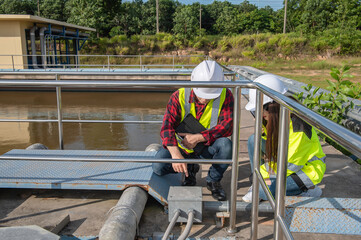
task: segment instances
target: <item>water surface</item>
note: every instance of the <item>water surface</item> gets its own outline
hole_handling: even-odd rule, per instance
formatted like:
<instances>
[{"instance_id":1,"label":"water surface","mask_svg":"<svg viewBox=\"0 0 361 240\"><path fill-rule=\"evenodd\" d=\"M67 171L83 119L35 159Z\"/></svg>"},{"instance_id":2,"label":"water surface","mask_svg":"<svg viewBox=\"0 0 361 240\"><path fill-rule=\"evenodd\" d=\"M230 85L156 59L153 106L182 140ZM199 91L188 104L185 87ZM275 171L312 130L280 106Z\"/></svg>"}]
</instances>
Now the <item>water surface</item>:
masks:
<instances>
[{"instance_id":1,"label":"water surface","mask_svg":"<svg viewBox=\"0 0 361 240\"><path fill-rule=\"evenodd\" d=\"M161 121L165 111L165 107L171 93L135 92L63 92L62 99L63 119L104 120L140 120ZM64 123L63 127L64 137L64 149L114 150L144 150L150 143L160 143L159 133L161 124L133 124L111 123ZM55 92L0 91L0 119L57 119L56 96ZM58 123L36 123L0 122L0 155L12 149L22 149L34 143L43 143L51 149L59 149Z\"/></svg>"}]
</instances>

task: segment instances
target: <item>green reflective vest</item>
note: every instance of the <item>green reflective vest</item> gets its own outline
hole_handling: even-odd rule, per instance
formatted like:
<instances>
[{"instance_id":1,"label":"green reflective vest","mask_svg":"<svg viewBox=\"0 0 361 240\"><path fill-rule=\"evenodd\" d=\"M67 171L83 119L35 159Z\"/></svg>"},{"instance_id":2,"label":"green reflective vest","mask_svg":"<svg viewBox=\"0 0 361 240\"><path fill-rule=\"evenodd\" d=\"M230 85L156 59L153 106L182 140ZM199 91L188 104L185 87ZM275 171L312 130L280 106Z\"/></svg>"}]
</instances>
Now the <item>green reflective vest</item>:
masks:
<instances>
[{"instance_id":1,"label":"green reflective vest","mask_svg":"<svg viewBox=\"0 0 361 240\"><path fill-rule=\"evenodd\" d=\"M209 129L216 126L218 122L218 117L222 108L224 102L226 97L226 88L224 88L221 94L218 98L210 100L207 105L199 121L206 129ZM191 92L191 88L180 88L179 91L179 101L181 108L181 123L185 117L190 113L196 118L196 113L195 106L194 102L189 103L190 94ZM189 153L191 153L194 151L192 149L188 149L181 145L182 138L176 134L178 145L181 149L183 149Z\"/></svg>"},{"instance_id":2,"label":"green reflective vest","mask_svg":"<svg viewBox=\"0 0 361 240\"><path fill-rule=\"evenodd\" d=\"M287 175L288 176L294 173L301 179L307 188L311 187L321 182L326 169L325 159L326 157L322 149L317 135L315 129L297 117L291 118L289 136L288 156ZM270 167L267 162L262 165L260 171L263 178L276 177L269 174L272 172L277 173L277 163L272 166L272 170L271 172ZM308 127L307 131L294 130L294 125L298 124L302 121L304 126ZM299 122L295 124L293 121Z\"/></svg>"}]
</instances>

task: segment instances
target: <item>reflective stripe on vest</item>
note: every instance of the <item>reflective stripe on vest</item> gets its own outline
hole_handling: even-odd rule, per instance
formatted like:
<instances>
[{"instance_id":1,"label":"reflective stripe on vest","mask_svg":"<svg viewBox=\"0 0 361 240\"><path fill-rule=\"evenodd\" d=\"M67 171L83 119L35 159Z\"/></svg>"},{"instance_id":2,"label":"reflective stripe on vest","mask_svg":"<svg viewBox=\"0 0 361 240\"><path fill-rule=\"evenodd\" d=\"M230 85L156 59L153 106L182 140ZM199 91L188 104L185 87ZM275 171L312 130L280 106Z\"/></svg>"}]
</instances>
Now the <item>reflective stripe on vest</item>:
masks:
<instances>
[{"instance_id":1,"label":"reflective stripe on vest","mask_svg":"<svg viewBox=\"0 0 361 240\"><path fill-rule=\"evenodd\" d=\"M293 173L297 174L307 188L309 188L319 183L321 181L317 179L312 179L311 181L310 177L302 170L306 170L307 168L314 167L312 163L316 163L316 165L324 165L326 157L318 158L315 156L312 158L307 162L309 166L300 166L290 163L287 164L287 177ZM269 165L266 161L264 164L260 166L260 172L264 179L271 178L276 178L276 174L269 174L270 172L270 167ZM275 167L274 172L277 172L277 164L276 162L274 169ZM319 164L318 164L314 161L320 161Z\"/></svg>"},{"instance_id":2,"label":"reflective stripe on vest","mask_svg":"<svg viewBox=\"0 0 361 240\"><path fill-rule=\"evenodd\" d=\"M312 127L312 134L311 138L306 137L305 132L294 132L293 127L292 120L290 124L290 129L288 155L288 161L293 158L293 161L287 163L287 176L296 173L303 182L305 186L309 188L319 183L322 179L326 168L325 159L326 157L322 150L317 134ZM260 172L264 178L275 177L273 174L269 176L270 171L269 166L267 162L261 166ZM277 164L274 164L274 172L278 171L277 170ZM307 147L299 148L300 146L304 146L306 145L311 147ZM300 161L294 161L294 159L298 159ZM308 161L306 162L306 158Z\"/></svg>"},{"instance_id":3,"label":"reflective stripe on vest","mask_svg":"<svg viewBox=\"0 0 361 240\"><path fill-rule=\"evenodd\" d=\"M296 172L300 171L303 167L304 166L300 166L292 163L288 163L287 166L287 170L294 171L292 172ZM265 162L264 164L265 168L269 174L270 171L270 167L268 163L269 162ZM275 177L276 175L271 174L269 177Z\"/></svg>"},{"instance_id":4,"label":"reflective stripe on vest","mask_svg":"<svg viewBox=\"0 0 361 240\"><path fill-rule=\"evenodd\" d=\"M226 88L224 88L221 94L218 98L210 100L207 105L199 121L206 129L214 128L218 123L218 117L226 97ZM196 119L196 112L194 103L189 103L189 100L191 92L191 88L180 88L179 91L179 101L181 108L181 123L188 114L192 114ZM191 154L194 151L190 149L187 149L183 146L181 144L182 139L176 133L176 137L178 142L178 146Z\"/></svg>"}]
</instances>

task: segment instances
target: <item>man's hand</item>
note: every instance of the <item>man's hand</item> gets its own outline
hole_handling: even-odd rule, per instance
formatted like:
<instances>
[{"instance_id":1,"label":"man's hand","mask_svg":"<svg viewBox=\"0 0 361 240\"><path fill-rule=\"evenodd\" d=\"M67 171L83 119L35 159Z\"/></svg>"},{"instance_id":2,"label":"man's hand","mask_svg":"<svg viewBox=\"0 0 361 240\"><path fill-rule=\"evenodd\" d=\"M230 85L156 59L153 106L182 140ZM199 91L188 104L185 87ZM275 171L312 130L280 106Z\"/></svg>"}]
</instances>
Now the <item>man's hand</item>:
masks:
<instances>
[{"instance_id":1,"label":"man's hand","mask_svg":"<svg viewBox=\"0 0 361 240\"><path fill-rule=\"evenodd\" d=\"M172 159L184 159L184 158L179 149L178 146L167 146L167 148L169 151L172 157ZM175 172L185 173L185 176L188 177L187 163L172 163L172 168L173 168Z\"/></svg>"},{"instance_id":2,"label":"man's hand","mask_svg":"<svg viewBox=\"0 0 361 240\"><path fill-rule=\"evenodd\" d=\"M206 141L202 135L203 134L197 133L199 134L182 133L178 133L179 136L183 137L182 144L184 146L188 149L193 149L198 143Z\"/></svg>"},{"instance_id":3,"label":"man's hand","mask_svg":"<svg viewBox=\"0 0 361 240\"><path fill-rule=\"evenodd\" d=\"M187 163L172 163L172 167L176 173L177 172L185 173L185 176L188 177Z\"/></svg>"}]
</instances>

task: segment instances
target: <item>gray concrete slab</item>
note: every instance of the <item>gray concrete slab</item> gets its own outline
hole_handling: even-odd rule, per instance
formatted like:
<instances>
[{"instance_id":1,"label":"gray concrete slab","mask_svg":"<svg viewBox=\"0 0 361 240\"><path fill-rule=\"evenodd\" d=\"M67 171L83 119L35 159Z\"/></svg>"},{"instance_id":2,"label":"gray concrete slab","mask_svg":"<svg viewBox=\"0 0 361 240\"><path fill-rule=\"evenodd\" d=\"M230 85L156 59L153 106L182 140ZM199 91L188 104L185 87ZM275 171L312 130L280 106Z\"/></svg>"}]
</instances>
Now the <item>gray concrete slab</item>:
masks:
<instances>
[{"instance_id":1,"label":"gray concrete slab","mask_svg":"<svg viewBox=\"0 0 361 240\"><path fill-rule=\"evenodd\" d=\"M19 226L35 224L44 227L49 219L56 218L64 214L70 214L70 223L58 234L63 235L86 236L97 236L107 217L107 213L117 202L122 193L113 191L88 191L42 190L0 189L0 226ZM361 198L361 182L360 165L323 142L323 148L327 155L327 168L325 176L320 186L323 190L323 197ZM244 110L244 106L247 102L245 98L242 98L240 151L237 199L239 200L247 191L250 185L249 179L250 171L249 159L247 151L247 139L253 133L254 119L248 111ZM145 239L151 236L155 232L164 232L168 225L168 217L163 208L156 200L149 198L139 225L139 236ZM190 237L195 238L217 237L222 238L229 236L227 233L228 221L226 221L225 228L218 229L215 224L215 212L207 211L203 213L203 223L194 224ZM251 215L247 213L237 213L236 225L237 231L235 239L250 239ZM260 213L259 239L273 239L273 214ZM320 234L294 233L294 239L341 239L345 240L352 239L361 239L361 236ZM203 164L201 170L197 177L198 185L203 187L203 201L213 201L209 191L205 187L205 179L209 166ZM231 167L226 172L222 183L229 198L230 192ZM184 229L185 225L176 224L173 232L176 236Z\"/></svg>"},{"instance_id":2,"label":"gray concrete slab","mask_svg":"<svg viewBox=\"0 0 361 240\"><path fill-rule=\"evenodd\" d=\"M0 239L19 240L29 239L46 240L59 240L60 238L59 236L48 231L38 226L32 225L33 226L12 227L8 227L0 228Z\"/></svg>"}]
</instances>

